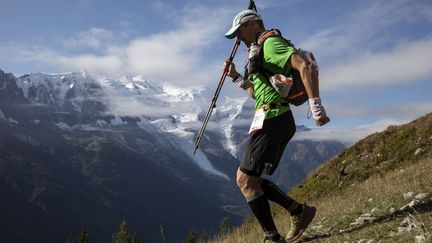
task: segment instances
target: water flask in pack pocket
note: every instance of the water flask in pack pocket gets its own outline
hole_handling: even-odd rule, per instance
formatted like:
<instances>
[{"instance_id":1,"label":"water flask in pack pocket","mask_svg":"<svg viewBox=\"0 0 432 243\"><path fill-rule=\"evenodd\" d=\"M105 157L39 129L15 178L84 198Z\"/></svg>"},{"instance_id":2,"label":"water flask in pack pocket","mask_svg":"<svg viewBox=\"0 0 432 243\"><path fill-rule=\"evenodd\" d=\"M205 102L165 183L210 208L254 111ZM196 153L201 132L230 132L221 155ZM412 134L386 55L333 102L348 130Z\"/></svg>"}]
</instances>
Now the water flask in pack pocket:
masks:
<instances>
[{"instance_id":1,"label":"water flask in pack pocket","mask_svg":"<svg viewBox=\"0 0 432 243\"><path fill-rule=\"evenodd\" d=\"M289 94L293 85L293 81L292 77L287 77L281 74L277 74L272 76L271 75L270 80L269 80L275 90L279 93L281 97L287 97Z\"/></svg>"}]
</instances>

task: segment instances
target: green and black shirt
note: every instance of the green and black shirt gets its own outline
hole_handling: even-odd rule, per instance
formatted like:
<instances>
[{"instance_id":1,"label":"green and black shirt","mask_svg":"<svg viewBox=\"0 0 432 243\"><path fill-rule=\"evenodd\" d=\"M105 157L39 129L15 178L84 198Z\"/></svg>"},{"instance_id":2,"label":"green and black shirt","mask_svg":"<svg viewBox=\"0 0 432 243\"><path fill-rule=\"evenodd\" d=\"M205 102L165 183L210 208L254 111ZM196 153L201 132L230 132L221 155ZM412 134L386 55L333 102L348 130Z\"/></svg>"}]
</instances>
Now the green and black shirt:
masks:
<instances>
[{"instance_id":1,"label":"green and black shirt","mask_svg":"<svg viewBox=\"0 0 432 243\"><path fill-rule=\"evenodd\" d=\"M277 74L281 74L288 77L291 73L291 70L287 67L287 63L292 54L297 51L293 45L280 36L271 36L264 42L262 52L263 50L263 55L262 66L264 70L268 71L270 76ZM266 75L258 74L252 76L254 85L254 94L256 101L255 108L258 109L266 104L273 103L285 103L287 102L286 98L281 97L277 91L272 86L267 78L269 77L266 72ZM290 110L289 106L285 106L283 107L267 110L265 115L265 119L269 119L282 114Z\"/></svg>"}]
</instances>

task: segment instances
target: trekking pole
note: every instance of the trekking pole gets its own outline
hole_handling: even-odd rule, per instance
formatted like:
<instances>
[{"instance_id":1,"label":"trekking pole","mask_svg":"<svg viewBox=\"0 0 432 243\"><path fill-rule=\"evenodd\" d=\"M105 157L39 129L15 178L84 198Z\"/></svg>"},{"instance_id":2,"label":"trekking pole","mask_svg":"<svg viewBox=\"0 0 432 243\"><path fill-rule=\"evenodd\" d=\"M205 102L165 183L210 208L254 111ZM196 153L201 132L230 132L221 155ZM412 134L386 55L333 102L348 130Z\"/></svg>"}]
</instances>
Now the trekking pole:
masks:
<instances>
[{"instance_id":1,"label":"trekking pole","mask_svg":"<svg viewBox=\"0 0 432 243\"><path fill-rule=\"evenodd\" d=\"M225 80L228 73L229 67L228 65L224 70L220 78L218 86L213 97L202 126L195 140L195 145L193 153L193 157L194 156L202 138L202 136L206 127L213 110L216 106L216 102L220 93ZM229 60L230 64L233 60L235 55L240 44L240 41L237 37L236 41L233 46L228 60Z\"/></svg>"},{"instance_id":2,"label":"trekking pole","mask_svg":"<svg viewBox=\"0 0 432 243\"><path fill-rule=\"evenodd\" d=\"M206 127L213 110L216 106L216 102L220 93L226 77L229 69L229 65L224 70L219 81L219 83L211 103L209 109L203 122L203 124L195 140L195 143L193 152L193 156L195 155L196 151L198 148L203 135L204 131ZM228 60L229 60L230 64L233 60L235 55L240 44L240 41L237 37L236 41L233 46ZM257 11L256 6L253 0L249 1L248 9L252 10Z\"/></svg>"}]
</instances>

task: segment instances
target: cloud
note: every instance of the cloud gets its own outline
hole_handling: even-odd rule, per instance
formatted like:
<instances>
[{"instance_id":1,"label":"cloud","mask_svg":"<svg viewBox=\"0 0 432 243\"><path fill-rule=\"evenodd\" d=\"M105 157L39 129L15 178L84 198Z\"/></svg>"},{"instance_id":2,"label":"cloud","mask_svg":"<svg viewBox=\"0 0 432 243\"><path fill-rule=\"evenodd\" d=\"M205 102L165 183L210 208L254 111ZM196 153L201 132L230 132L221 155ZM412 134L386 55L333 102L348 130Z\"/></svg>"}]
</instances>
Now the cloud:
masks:
<instances>
[{"instance_id":1,"label":"cloud","mask_svg":"<svg viewBox=\"0 0 432 243\"><path fill-rule=\"evenodd\" d=\"M193 114L197 114L201 111L198 106L195 102L162 103L161 99L154 99L153 101L147 97L145 101L140 100L139 97L111 96L108 98L109 108L109 113L114 114L120 116L130 116L134 117L141 116L150 117L153 119L166 118L174 114L179 114L180 111L182 115Z\"/></svg>"},{"instance_id":2,"label":"cloud","mask_svg":"<svg viewBox=\"0 0 432 243\"><path fill-rule=\"evenodd\" d=\"M432 38L427 38L407 43L399 44L391 50L387 52L375 53L368 53L343 63L338 63L324 69L323 68L320 74L322 90L334 90L350 86L384 86L392 84L412 82L432 75L432 62L429 61L432 54Z\"/></svg>"},{"instance_id":3,"label":"cloud","mask_svg":"<svg viewBox=\"0 0 432 243\"><path fill-rule=\"evenodd\" d=\"M216 36L223 32L219 19L226 19L227 11L223 9L217 10L213 10L197 6L193 8L186 8L181 15L179 27L174 30L158 33L148 37L140 38L131 41L126 48L127 64L130 72L135 73L141 73L156 80L175 81L177 85L186 86L201 84L207 81L209 77L215 76L220 69L215 70L213 63L207 60L207 49L211 49L217 40Z\"/></svg>"},{"instance_id":4,"label":"cloud","mask_svg":"<svg viewBox=\"0 0 432 243\"><path fill-rule=\"evenodd\" d=\"M426 1L419 1L398 0L394 1L376 1L372 3L360 4L358 8L350 12L342 13L338 24L320 30L302 42L297 46L314 51L318 61L321 65L320 79L322 80L322 90L336 90L348 85L369 86L387 86L391 84L417 81L432 74L432 64L428 60L432 52L432 36L425 36L426 31L415 39L407 36L402 28L412 27L412 24L432 22L432 5Z\"/></svg>"},{"instance_id":5,"label":"cloud","mask_svg":"<svg viewBox=\"0 0 432 243\"><path fill-rule=\"evenodd\" d=\"M117 38L115 33L102 28L93 27L88 30L77 34L77 36L69 39L64 39L63 43L66 48L76 49L87 48L99 49L103 47L106 48L106 44L114 42Z\"/></svg>"},{"instance_id":6,"label":"cloud","mask_svg":"<svg viewBox=\"0 0 432 243\"><path fill-rule=\"evenodd\" d=\"M297 132L293 139L296 140L303 140L305 139L322 141L320 140L336 140L341 142L348 146L352 145L359 140L373 133L378 132L385 130L388 126L393 125L399 125L407 121L403 121L388 119L383 119L372 123L359 126L355 127L345 127L313 128L312 130L303 132Z\"/></svg>"},{"instance_id":7,"label":"cloud","mask_svg":"<svg viewBox=\"0 0 432 243\"><path fill-rule=\"evenodd\" d=\"M208 42L207 36L212 34L213 30L209 28L202 32L197 30L205 26L187 26L181 31L171 31L167 33L161 33L150 37L137 39L130 42L125 51L129 70L134 73L142 73L150 77L161 80L173 80L177 77L189 77L193 79L197 79L196 72L203 58L200 53Z\"/></svg>"},{"instance_id":8,"label":"cloud","mask_svg":"<svg viewBox=\"0 0 432 243\"><path fill-rule=\"evenodd\" d=\"M89 71L93 74L107 74L118 75L122 69L123 61L120 56L114 54L100 55L91 54L73 55L65 55L44 47L30 47L22 45L14 44L12 45L0 47L0 56L10 57L16 61L24 63L36 63L37 66L47 65L53 67L60 72L64 72L74 70L85 70Z\"/></svg>"},{"instance_id":9,"label":"cloud","mask_svg":"<svg viewBox=\"0 0 432 243\"><path fill-rule=\"evenodd\" d=\"M330 102L327 107L331 109L331 114L338 117L345 118L357 118L366 117L380 119L384 119L386 118L401 121L411 120L428 113L432 112L432 101L427 102L404 102L395 104L391 106L387 106L361 107L354 105L355 109L353 109L353 104L336 103Z\"/></svg>"},{"instance_id":10,"label":"cloud","mask_svg":"<svg viewBox=\"0 0 432 243\"><path fill-rule=\"evenodd\" d=\"M216 41L214 37L223 32L219 19L226 19L229 12L223 9L216 10L198 6L194 7L187 7L181 12L171 18L174 29L166 30L146 36L139 37L120 43L122 33L117 33L101 28L93 28L77 34L76 37L62 41L67 49L82 49L89 48L95 50L86 54L73 54L58 50L51 47L13 44L0 46L0 56L9 57L20 63L36 63L40 66L46 65L60 72L82 69L97 75L113 76L141 74L150 79L172 82L182 86L190 86L205 82L209 76L216 75L219 70L215 70L213 63L207 62L206 51Z\"/></svg>"},{"instance_id":11,"label":"cloud","mask_svg":"<svg viewBox=\"0 0 432 243\"><path fill-rule=\"evenodd\" d=\"M350 103L330 102L326 105L327 111L332 120L329 124L323 127L315 127L312 120L304 120L304 124L313 124L311 131L296 133L294 139L301 140L301 139L322 140L339 140L347 145L351 145L369 134L382 131L390 125L398 125L409 122L427 114L432 112L432 101L426 101L424 102L411 102L399 103L389 106L376 106L372 107L360 106L356 106ZM303 110L293 109L294 115L299 124L303 124L301 118L307 113ZM361 125L351 125L352 122L345 122L350 119ZM339 126L332 126L338 122L347 125Z\"/></svg>"},{"instance_id":12,"label":"cloud","mask_svg":"<svg viewBox=\"0 0 432 243\"><path fill-rule=\"evenodd\" d=\"M366 50L374 49L380 46L387 46L392 45L399 39L388 35L389 31L392 27L398 28L404 24L420 22L432 22L432 5L426 1L395 0L390 2L384 1L365 2L366 5L362 5L357 9L347 12L342 12L338 24L332 25L325 29L321 29L304 40L297 46L317 52L318 60L326 63L335 58L340 59L348 59L354 56L362 53Z\"/></svg>"},{"instance_id":13,"label":"cloud","mask_svg":"<svg viewBox=\"0 0 432 243\"><path fill-rule=\"evenodd\" d=\"M160 11L164 11L169 8L170 8L170 5L169 5L165 2L158 0L150 0L149 2L149 6L156 10Z\"/></svg>"}]
</instances>

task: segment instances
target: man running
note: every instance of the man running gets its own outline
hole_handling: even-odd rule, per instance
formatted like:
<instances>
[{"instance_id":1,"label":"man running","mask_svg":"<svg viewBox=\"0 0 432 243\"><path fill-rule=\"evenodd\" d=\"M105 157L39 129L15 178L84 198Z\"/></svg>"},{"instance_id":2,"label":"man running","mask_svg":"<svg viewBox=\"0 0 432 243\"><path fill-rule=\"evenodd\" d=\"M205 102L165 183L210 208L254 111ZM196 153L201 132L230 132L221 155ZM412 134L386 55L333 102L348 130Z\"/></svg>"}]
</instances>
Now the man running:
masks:
<instances>
[{"instance_id":1,"label":"man running","mask_svg":"<svg viewBox=\"0 0 432 243\"><path fill-rule=\"evenodd\" d=\"M327 117L319 97L318 74L316 67L299 53L295 47L279 35L271 35L262 44L263 53L259 56L259 60L252 60L256 45L263 36L269 32L265 30L261 16L253 10L246 10L241 12L234 18L232 28L224 35L229 39L237 37L249 47L249 62L248 66L250 75L247 79L237 72L234 64L226 60L223 67L228 70L228 74L234 82L246 91L248 95L256 100L256 113L252 123L249 136L244 155L237 173L237 184L264 232L264 243L281 242L293 242L299 239L316 214L316 208L304 205L291 198L270 181L261 177L263 172L271 176L276 169L287 144L294 134L296 129L293 117L287 99L280 96L269 81L269 76L280 74L289 76L293 70L298 70L305 86L312 112L318 126L322 126L331 120ZM290 213L292 221L290 230L285 238L280 235L273 221L268 200L272 201L282 206ZM257 62L259 66L257 72L250 69L256 69Z\"/></svg>"}]
</instances>

